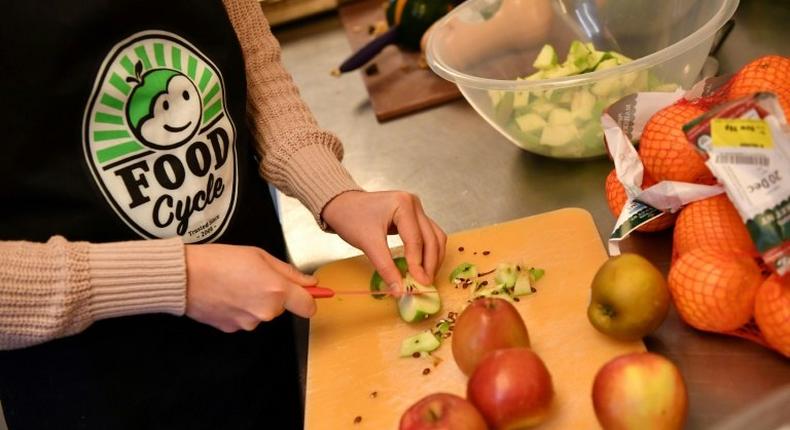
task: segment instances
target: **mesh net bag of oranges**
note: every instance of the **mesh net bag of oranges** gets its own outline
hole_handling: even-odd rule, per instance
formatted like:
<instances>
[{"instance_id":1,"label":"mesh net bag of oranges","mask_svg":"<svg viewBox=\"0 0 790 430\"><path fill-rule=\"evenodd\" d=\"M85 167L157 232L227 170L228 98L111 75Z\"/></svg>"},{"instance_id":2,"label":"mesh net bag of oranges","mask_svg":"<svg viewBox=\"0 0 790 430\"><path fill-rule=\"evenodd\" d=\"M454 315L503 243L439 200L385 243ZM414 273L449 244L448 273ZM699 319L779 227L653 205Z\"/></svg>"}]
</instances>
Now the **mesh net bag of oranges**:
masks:
<instances>
[{"instance_id":1,"label":"mesh net bag of oranges","mask_svg":"<svg viewBox=\"0 0 790 430\"><path fill-rule=\"evenodd\" d=\"M641 225L637 231L649 232L665 230L674 226L672 264L669 276L669 284L675 306L685 322L700 330L729 334L748 338L790 357L790 275L787 270L773 266L773 260L765 259L765 246L757 247L741 214L726 193L682 202L686 206L672 208L672 212ZM726 103L766 91L773 93L781 108L775 111L784 126L783 133L788 133L787 116L790 112L790 58L778 56L765 56L750 63L718 87L709 85L692 97L688 95L655 112L645 124L639 136L638 158L644 169L640 182L634 184L643 191L663 181L714 187L722 185L706 163L706 154L689 141L683 127ZM613 170L607 178L605 185L607 202L613 214L619 217L629 197L623 184L618 178L623 173ZM790 253L790 240L787 235L789 201L776 201L779 211L773 213L780 240L779 252ZM789 171L779 173L790 177Z\"/></svg>"}]
</instances>

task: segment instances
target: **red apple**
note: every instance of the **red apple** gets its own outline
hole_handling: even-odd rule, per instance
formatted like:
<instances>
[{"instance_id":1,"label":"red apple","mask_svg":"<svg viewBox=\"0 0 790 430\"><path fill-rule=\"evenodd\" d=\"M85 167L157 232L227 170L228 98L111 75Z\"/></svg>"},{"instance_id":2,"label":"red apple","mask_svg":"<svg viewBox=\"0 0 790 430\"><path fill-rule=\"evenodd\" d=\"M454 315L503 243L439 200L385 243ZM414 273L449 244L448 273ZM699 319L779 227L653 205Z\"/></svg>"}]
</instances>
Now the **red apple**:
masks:
<instances>
[{"instance_id":1,"label":"red apple","mask_svg":"<svg viewBox=\"0 0 790 430\"><path fill-rule=\"evenodd\" d=\"M515 306L503 299L487 297L474 300L460 315L455 324L452 339L452 352L457 365L466 375L470 375L478 364L487 353L499 349L515 347L528 347L530 343L527 329Z\"/></svg>"},{"instance_id":2,"label":"red apple","mask_svg":"<svg viewBox=\"0 0 790 430\"><path fill-rule=\"evenodd\" d=\"M487 430L487 426L483 418L471 403L457 395L446 393L434 393L423 398L407 409L401 417L399 430Z\"/></svg>"},{"instance_id":3,"label":"red apple","mask_svg":"<svg viewBox=\"0 0 790 430\"><path fill-rule=\"evenodd\" d=\"M675 365L667 359L657 354L644 352L622 355L610 361L598 371L593 384L592 398L596 415L601 425L606 429L633 429L648 430L653 429L670 430L683 428L687 412L687 394L684 380Z\"/></svg>"},{"instance_id":4,"label":"red apple","mask_svg":"<svg viewBox=\"0 0 790 430\"><path fill-rule=\"evenodd\" d=\"M496 350L490 353L481 361L468 381L467 390L467 397L477 408L492 428L498 430L511 430L536 425L544 421L550 409L554 392L550 374L541 359L529 348L520 347Z\"/></svg>"}]
</instances>

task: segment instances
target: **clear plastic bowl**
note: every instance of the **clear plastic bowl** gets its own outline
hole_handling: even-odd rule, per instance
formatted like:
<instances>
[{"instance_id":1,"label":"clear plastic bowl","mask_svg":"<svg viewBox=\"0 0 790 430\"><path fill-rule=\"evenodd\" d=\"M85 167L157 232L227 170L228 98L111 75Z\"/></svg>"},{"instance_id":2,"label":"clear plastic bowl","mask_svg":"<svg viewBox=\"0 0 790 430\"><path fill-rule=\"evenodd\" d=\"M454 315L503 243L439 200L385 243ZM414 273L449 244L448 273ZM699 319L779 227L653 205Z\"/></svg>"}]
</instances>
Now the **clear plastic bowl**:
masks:
<instances>
[{"instance_id":1,"label":"clear plastic bowl","mask_svg":"<svg viewBox=\"0 0 790 430\"><path fill-rule=\"evenodd\" d=\"M717 32L734 14L739 0L467 0L438 22L431 31L426 50L428 63L434 72L455 83L472 106L484 119L516 145L531 152L555 158L591 158L605 153L599 114L605 107L627 94L639 91L671 91L679 87L688 88L694 83L709 53ZM560 62L564 60L573 39L603 45L595 35L596 30L608 32L614 40L619 52L635 60L630 63L579 75L532 81L518 80L535 72L532 64L544 44L551 44L557 51ZM525 120L524 115L538 115L547 123ZM590 96L594 97L593 109L589 109ZM552 112L559 109L566 111L552 116Z\"/></svg>"}]
</instances>

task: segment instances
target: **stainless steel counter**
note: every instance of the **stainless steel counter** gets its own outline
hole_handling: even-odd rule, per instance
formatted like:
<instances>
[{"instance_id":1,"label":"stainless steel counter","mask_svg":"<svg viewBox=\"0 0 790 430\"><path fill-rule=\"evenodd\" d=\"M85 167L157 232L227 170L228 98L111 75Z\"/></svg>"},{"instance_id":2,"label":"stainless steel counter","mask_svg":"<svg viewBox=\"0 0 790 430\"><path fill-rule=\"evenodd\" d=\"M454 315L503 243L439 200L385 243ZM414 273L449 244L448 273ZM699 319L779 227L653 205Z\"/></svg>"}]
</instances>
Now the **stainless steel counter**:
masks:
<instances>
[{"instance_id":1,"label":"stainless steel counter","mask_svg":"<svg viewBox=\"0 0 790 430\"><path fill-rule=\"evenodd\" d=\"M346 145L345 164L360 184L368 190L403 189L418 194L432 217L449 233L500 222L565 207L581 207L592 213L603 240L611 230L614 222L604 199L604 179L613 165L606 159L583 162L563 162L531 155L515 147L488 125L463 100L382 124L376 122L360 77L354 74L334 79L328 72L351 51L337 16L330 14L278 29L275 33L283 45L283 59L320 123L338 134ZM666 355L678 364L687 381L690 398L689 429L707 429L781 387L790 385L790 361L759 346L743 340L699 332L685 326L673 312L658 332L645 340L649 349ZM743 0L736 16L737 25L719 52L723 73L731 72L761 54L774 53L790 56L789 35L790 1ZM291 198L281 200L285 234L294 264L310 272L324 263L360 253L336 237L320 231L307 211ZM633 238L626 248L645 255L666 271L670 262L671 233ZM775 408L769 414L789 413ZM760 425L753 423L751 429L758 430ZM400 244L394 237L391 245Z\"/></svg>"}]
</instances>

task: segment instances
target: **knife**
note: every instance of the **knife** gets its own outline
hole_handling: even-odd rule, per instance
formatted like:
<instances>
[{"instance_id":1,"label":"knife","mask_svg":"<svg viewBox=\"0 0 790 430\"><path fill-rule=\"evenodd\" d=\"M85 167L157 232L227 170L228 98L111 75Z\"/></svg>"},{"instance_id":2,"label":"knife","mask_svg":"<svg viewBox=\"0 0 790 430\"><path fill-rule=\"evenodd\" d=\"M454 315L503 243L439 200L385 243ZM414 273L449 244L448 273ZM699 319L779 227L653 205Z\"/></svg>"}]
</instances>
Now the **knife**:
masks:
<instances>
[{"instance_id":1,"label":"knife","mask_svg":"<svg viewBox=\"0 0 790 430\"><path fill-rule=\"evenodd\" d=\"M314 286L310 286L308 287L304 287L307 292L317 299L324 298L329 298L333 297L336 295L394 295L388 291L355 290L343 291L336 291L329 288ZM406 292L402 295L414 295L429 294L426 292L413 292L409 293Z\"/></svg>"}]
</instances>

